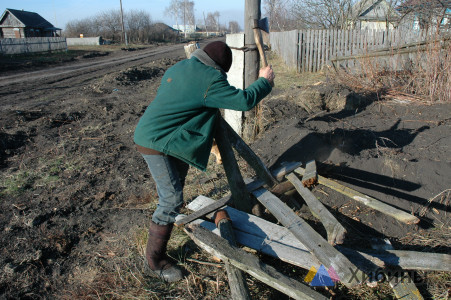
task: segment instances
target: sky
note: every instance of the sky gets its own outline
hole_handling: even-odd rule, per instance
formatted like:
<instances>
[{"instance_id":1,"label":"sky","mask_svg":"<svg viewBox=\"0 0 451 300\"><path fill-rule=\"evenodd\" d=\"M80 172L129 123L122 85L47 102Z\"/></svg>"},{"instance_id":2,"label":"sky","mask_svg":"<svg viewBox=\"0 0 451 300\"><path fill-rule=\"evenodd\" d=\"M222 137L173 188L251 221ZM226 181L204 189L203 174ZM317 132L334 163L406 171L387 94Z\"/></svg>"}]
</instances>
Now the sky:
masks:
<instances>
[{"instance_id":1,"label":"sky","mask_svg":"<svg viewBox=\"0 0 451 300\"><path fill-rule=\"evenodd\" d=\"M63 29L68 22L96 16L99 12L109 11L113 9L120 9L120 0L0 0L1 15L8 8L36 12L56 27ZM195 2L195 7L196 23L203 24L203 14L207 15L210 11L212 13L216 11L220 12L219 22L224 25L228 26L229 21L237 21L243 29L244 21L244 8L245 0L190 0ZM142 10L149 13L153 22L162 22L172 26L176 22L164 14L165 8L169 6L170 0L122 0L122 5L124 12L132 10Z\"/></svg>"}]
</instances>

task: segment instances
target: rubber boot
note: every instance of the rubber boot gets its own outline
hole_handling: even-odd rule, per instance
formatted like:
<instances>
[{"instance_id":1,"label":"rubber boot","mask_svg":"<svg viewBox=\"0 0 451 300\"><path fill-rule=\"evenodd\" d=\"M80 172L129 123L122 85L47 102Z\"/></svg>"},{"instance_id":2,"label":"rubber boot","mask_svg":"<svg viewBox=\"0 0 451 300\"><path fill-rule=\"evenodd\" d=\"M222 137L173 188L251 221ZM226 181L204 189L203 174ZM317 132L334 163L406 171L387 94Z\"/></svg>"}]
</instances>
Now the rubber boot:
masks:
<instances>
[{"instance_id":1,"label":"rubber boot","mask_svg":"<svg viewBox=\"0 0 451 300\"><path fill-rule=\"evenodd\" d=\"M182 271L174 265L171 259L166 255L167 246L173 226L173 224L163 225L158 225L151 221L149 229L149 235L146 250L146 257L149 267L154 274L164 281L169 282L174 282L183 279Z\"/></svg>"}]
</instances>

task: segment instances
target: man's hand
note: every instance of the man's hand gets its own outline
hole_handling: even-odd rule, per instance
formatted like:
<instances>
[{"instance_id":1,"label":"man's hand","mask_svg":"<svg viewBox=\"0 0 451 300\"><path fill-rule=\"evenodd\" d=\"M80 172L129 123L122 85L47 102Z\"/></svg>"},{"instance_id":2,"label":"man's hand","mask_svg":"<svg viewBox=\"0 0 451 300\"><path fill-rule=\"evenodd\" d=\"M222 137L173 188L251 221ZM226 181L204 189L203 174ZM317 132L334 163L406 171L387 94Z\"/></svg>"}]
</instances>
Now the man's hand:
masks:
<instances>
[{"instance_id":1,"label":"man's hand","mask_svg":"<svg viewBox=\"0 0 451 300\"><path fill-rule=\"evenodd\" d=\"M259 77L263 77L267 79L273 87L274 83L274 80L275 76L271 65L268 65L268 66L259 70Z\"/></svg>"}]
</instances>

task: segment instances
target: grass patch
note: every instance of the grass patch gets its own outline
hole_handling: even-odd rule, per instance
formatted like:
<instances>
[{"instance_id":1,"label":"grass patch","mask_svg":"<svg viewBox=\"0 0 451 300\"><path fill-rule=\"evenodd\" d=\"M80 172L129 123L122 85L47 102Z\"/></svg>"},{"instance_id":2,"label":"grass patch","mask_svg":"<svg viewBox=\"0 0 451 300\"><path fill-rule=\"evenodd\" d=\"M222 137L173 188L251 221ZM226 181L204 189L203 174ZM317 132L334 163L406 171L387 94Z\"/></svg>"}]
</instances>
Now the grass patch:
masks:
<instances>
[{"instance_id":1,"label":"grass patch","mask_svg":"<svg viewBox=\"0 0 451 300\"><path fill-rule=\"evenodd\" d=\"M274 72L276 76L274 81L275 85L273 90L277 91L279 90L283 91L291 89L294 87L312 85L316 84L319 82L323 82L326 80L326 76L323 72L311 73L297 73L295 68L286 65L280 57L273 52L267 52L268 64L272 65Z\"/></svg>"},{"instance_id":2,"label":"grass patch","mask_svg":"<svg viewBox=\"0 0 451 300\"><path fill-rule=\"evenodd\" d=\"M19 172L15 174L4 177L1 184L2 189L1 194L8 195L18 195L27 190L33 187L36 179L35 174L25 171Z\"/></svg>"},{"instance_id":3,"label":"grass patch","mask_svg":"<svg viewBox=\"0 0 451 300\"><path fill-rule=\"evenodd\" d=\"M15 196L20 195L28 190L34 189L38 187L43 187L50 188L55 186L61 179L61 175L65 170L74 171L80 170L81 167L73 162L66 160L64 156L59 156L49 160L41 157L38 161L38 165L32 169L20 169L5 176L0 182L0 187L1 189L0 194Z\"/></svg>"}]
</instances>

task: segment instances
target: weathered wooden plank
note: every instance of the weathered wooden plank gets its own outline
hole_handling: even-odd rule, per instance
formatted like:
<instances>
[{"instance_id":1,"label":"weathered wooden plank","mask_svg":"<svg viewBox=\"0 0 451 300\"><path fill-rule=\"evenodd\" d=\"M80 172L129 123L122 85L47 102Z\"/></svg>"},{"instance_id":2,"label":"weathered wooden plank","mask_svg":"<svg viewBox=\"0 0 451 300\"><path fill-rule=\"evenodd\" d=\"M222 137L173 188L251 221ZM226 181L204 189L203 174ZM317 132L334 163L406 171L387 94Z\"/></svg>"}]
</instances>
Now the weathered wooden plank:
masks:
<instances>
[{"instance_id":1,"label":"weathered wooden plank","mask_svg":"<svg viewBox=\"0 0 451 300\"><path fill-rule=\"evenodd\" d=\"M218 209L219 209L227 204L231 201L231 195L227 195L219 200L215 201L209 205L202 208L202 209L198 210L191 214L180 219L177 219L175 223L176 226L182 226L189 223L210 213Z\"/></svg>"},{"instance_id":2,"label":"weathered wooden plank","mask_svg":"<svg viewBox=\"0 0 451 300\"><path fill-rule=\"evenodd\" d=\"M349 30L344 30L344 55L348 55L349 51L349 47L348 49L349 43Z\"/></svg>"},{"instance_id":3,"label":"weathered wooden plank","mask_svg":"<svg viewBox=\"0 0 451 300\"><path fill-rule=\"evenodd\" d=\"M311 191L304 187L300 180L292 173L287 175L287 179L293 184L298 192L306 202L313 215L321 221L327 232L328 240L329 244L333 245L338 244L342 244L347 231L337 220L329 211L315 196Z\"/></svg>"},{"instance_id":4,"label":"weathered wooden plank","mask_svg":"<svg viewBox=\"0 0 451 300\"><path fill-rule=\"evenodd\" d=\"M231 295L233 300L246 299L251 299L249 291L244 274L241 270L226 262L225 266L228 276L229 286L231 291ZM237 245L236 238L232 226L230 218L224 210L219 210L216 215L215 223L220 232L220 236L227 240L231 246L236 247Z\"/></svg>"},{"instance_id":5,"label":"weathered wooden plank","mask_svg":"<svg viewBox=\"0 0 451 300\"><path fill-rule=\"evenodd\" d=\"M307 247L303 244L286 228L249 214L242 212L230 207L225 207L232 220L238 243L244 245L292 264L308 269L312 266L318 269L320 263L308 251ZM380 268L384 268L388 266L411 270L436 271L449 271L451 268L451 255L445 254L409 251L395 250L389 250L382 252L374 252L365 250L365 252L354 250L340 246L336 246L337 250L344 254L361 270L369 272L374 271L369 265L373 265ZM200 196L188 205L188 209L200 209L215 200L202 196ZM208 229L212 230L217 229L212 222L202 221L211 224Z\"/></svg>"},{"instance_id":6,"label":"weathered wooden plank","mask_svg":"<svg viewBox=\"0 0 451 300\"><path fill-rule=\"evenodd\" d=\"M242 158L255 170L257 177L263 179L268 186L274 186L277 182L268 169L261 160L255 153L243 140L223 118L220 118L221 128L221 134L226 134L231 144Z\"/></svg>"},{"instance_id":7,"label":"weathered wooden plank","mask_svg":"<svg viewBox=\"0 0 451 300\"><path fill-rule=\"evenodd\" d=\"M302 219L296 215L293 211L274 195L265 189L261 188L252 192L257 198L286 228L292 232L295 237L300 240L314 256L328 269L332 266L344 285L351 287L355 286L363 281L363 275L351 261L334 248L319 234Z\"/></svg>"},{"instance_id":8,"label":"weathered wooden plank","mask_svg":"<svg viewBox=\"0 0 451 300\"><path fill-rule=\"evenodd\" d=\"M319 47L319 35L320 31L318 30L314 30L314 44L313 61L313 72L318 72L318 66L319 52L320 54Z\"/></svg>"},{"instance_id":9,"label":"weathered wooden plank","mask_svg":"<svg viewBox=\"0 0 451 300\"><path fill-rule=\"evenodd\" d=\"M317 43L316 47L317 51L317 72L319 72L320 71L322 66L321 61L321 56L323 48L322 47L322 35L323 31L322 30L318 30L317 33Z\"/></svg>"},{"instance_id":10,"label":"weathered wooden plank","mask_svg":"<svg viewBox=\"0 0 451 300\"><path fill-rule=\"evenodd\" d=\"M321 41L322 45L321 65L321 69L325 66L326 62L326 52L328 47L327 44L327 30L322 30L322 37Z\"/></svg>"},{"instance_id":11,"label":"weathered wooden plank","mask_svg":"<svg viewBox=\"0 0 451 300\"><path fill-rule=\"evenodd\" d=\"M333 53L332 58L336 58L338 55L338 30L336 29L334 29L334 38L333 42L334 44L333 49Z\"/></svg>"},{"instance_id":12,"label":"weathered wooden plank","mask_svg":"<svg viewBox=\"0 0 451 300\"><path fill-rule=\"evenodd\" d=\"M262 237L255 233L259 231L258 229L252 233L242 232L239 224L234 224L237 220L236 216L231 215L232 223L235 233L237 243L273 257L290 264L309 270L312 266L318 269L321 265L315 257L308 251L285 244L274 240L270 240L268 236ZM196 219L190 223L199 225L220 236L219 230L213 222L200 219ZM240 213L244 213L229 207L224 207L229 213L234 210ZM181 214L176 217L176 220L182 219L186 216ZM285 228L271 223L271 224L276 226L275 231L279 227L284 230ZM265 220L258 218L257 222L261 220L265 221ZM245 223L249 223L251 221L244 221ZM246 214L246 215L253 216L253 215ZM290 232L287 233L292 236Z\"/></svg>"},{"instance_id":13,"label":"weathered wooden plank","mask_svg":"<svg viewBox=\"0 0 451 300\"><path fill-rule=\"evenodd\" d=\"M176 226L181 226L185 224L189 223L196 219L204 216L228 204L231 200L231 195L228 195L213 203L207 207L202 208L201 210L189 215L182 219L177 220L175 223ZM277 180L281 180L287 173L291 172L297 168L303 163L300 162L291 162L286 164L275 170L272 174ZM245 184L246 191L250 192L264 185L264 181L257 179L253 180L247 179L245 180L249 182Z\"/></svg>"},{"instance_id":14,"label":"weathered wooden plank","mask_svg":"<svg viewBox=\"0 0 451 300\"><path fill-rule=\"evenodd\" d=\"M317 183L317 172L316 163L313 159L312 161L307 162L304 174L302 178L302 183L304 186L305 187L309 187Z\"/></svg>"},{"instance_id":15,"label":"weathered wooden plank","mask_svg":"<svg viewBox=\"0 0 451 300\"><path fill-rule=\"evenodd\" d=\"M226 131L225 124L226 122L221 119L217 123L218 128L216 129L215 139L223 161L223 166L225 171L232 196L232 199L235 207L239 208L241 210L248 212L252 212L252 201L248 192L245 184L241 174L233 151L230 140L227 135L222 133Z\"/></svg>"},{"instance_id":16,"label":"weathered wooden plank","mask_svg":"<svg viewBox=\"0 0 451 300\"><path fill-rule=\"evenodd\" d=\"M185 227L185 231L195 243L211 254L216 256L222 260L229 263L242 270L259 280L287 295L295 299L328 299L305 285L282 274L272 267L261 262L254 256L238 248L230 246L226 240L221 238L198 225L189 225Z\"/></svg>"},{"instance_id":17,"label":"weathered wooden plank","mask_svg":"<svg viewBox=\"0 0 451 300\"><path fill-rule=\"evenodd\" d=\"M235 229L238 236L238 232L243 232L255 235L266 240L266 243L270 245L275 242L293 247L298 248L308 253L308 249L298 241L290 231L283 227L270 222L258 217L235 209L227 206L224 208L229 215L232 221L232 225ZM186 207L191 210L198 210L205 206L206 206L215 201L207 197L200 195Z\"/></svg>"},{"instance_id":18,"label":"weathered wooden plank","mask_svg":"<svg viewBox=\"0 0 451 300\"><path fill-rule=\"evenodd\" d=\"M342 43L343 41L343 30L337 30L337 57L345 56L344 55Z\"/></svg>"},{"instance_id":19,"label":"weathered wooden plank","mask_svg":"<svg viewBox=\"0 0 451 300\"><path fill-rule=\"evenodd\" d=\"M407 270L430 271L443 271L448 272L451 268L451 255L438 253L433 253L399 250L387 250L382 252L362 251L358 251L340 246L336 246L339 251L348 257L352 257L356 259L359 257L372 262L379 267L383 268L388 266L397 267Z\"/></svg>"},{"instance_id":20,"label":"weathered wooden plank","mask_svg":"<svg viewBox=\"0 0 451 300\"><path fill-rule=\"evenodd\" d=\"M300 72L305 72L305 46L304 42L305 38L305 30L300 30L299 33L299 38L298 42L299 48L299 59L298 57L300 64Z\"/></svg>"},{"instance_id":21,"label":"weathered wooden plank","mask_svg":"<svg viewBox=\"0 0 451 300\"><path fill-rule=\"evenodd\" d=\"M313 54L314 42L313 44L314 37L313 32L315 32L311 29L309 29L309 38L308 43L309 47L308 51L309 63L309 72L313 72Z\"/></svg>"},{"instance_id":22,"label":"weathered wooden plank","mask_svg":"<svg viewBox=\"0 0 451 300\"><path fill-rule=\"evenodd\" d=\"M413 281L409 275L402 274L400 272L396 274L385 274L386 278L392 288L397 299L410 300L424 300L421 294L415 285ZM373 249L382 251L387 250L392 250L394 249L388 239L383 240L381 239L372 239L371 245Z\"/></svg>"},{"instance_id":23,"label":"weathered wooden plank","mask_svg":"<svg viewBox=\"0 0 451 300\"><path fill-rule=\"evenodd\" d=\"M318 176L318 181L319 183L337 191L375 210L379 211L396 219L404 223L409 224L416 224L420 221L417 217L406 212L389 205L376 199L361 193L322 176ZM294 171L302 176L305 170L300 167Z\"/></svg>"},{"instance_id":24,"label":"weathered wooden plank","mask_svg":"<svg viewBox=\"0 0 451 300\"><path fill-rule=\"evenodd\" d=\"M325 64L328 65L330 61L329 61L331 54L332 49L331 38L331 33L334 31L330 30L327 30L326 37L326 47L325 60Z\"/></svg>"}]
</instances>

